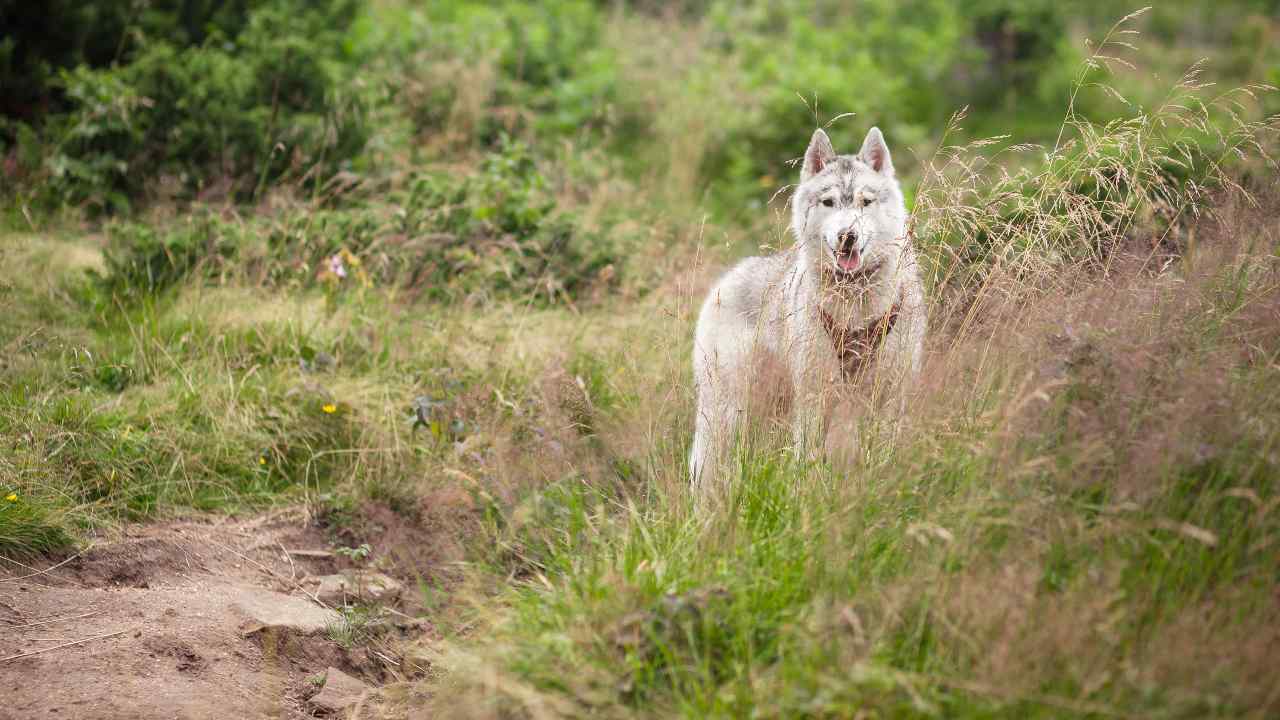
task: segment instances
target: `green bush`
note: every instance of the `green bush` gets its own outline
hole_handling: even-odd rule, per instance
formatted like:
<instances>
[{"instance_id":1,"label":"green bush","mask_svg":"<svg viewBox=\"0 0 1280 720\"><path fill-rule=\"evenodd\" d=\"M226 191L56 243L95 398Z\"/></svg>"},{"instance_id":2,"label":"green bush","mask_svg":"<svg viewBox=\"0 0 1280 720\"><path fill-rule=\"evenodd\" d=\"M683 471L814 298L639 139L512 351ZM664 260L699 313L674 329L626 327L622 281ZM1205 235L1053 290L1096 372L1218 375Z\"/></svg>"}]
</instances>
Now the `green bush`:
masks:
<instances>
[{"instance_id":1,"label":"green bush","mask_svg":"<svg viewBox=\"0 0 1280 720\"><path fill-rule=\"evenodd\" d=\"M321 284L332 290L375 283L401 285L420 297L440 301L483 300L495 297L531 297L543 302L572 301L592 289L616 286L625 259L624 238L593 231L574 215L559 210L526 145L507 141L501 151L488 155L473 175L427 174L410 181L408 189L389 198L395 210L380 206L287 213L279 217L232 221L212 213L194 214L162 231L141 223L123 222L110 225L105 272L99 275L96 285L109 296L128 303L160 293L190 274L198 274L214 282L232 275L270 286L306 287Z\"/></svg>"},{"instance_id":2,"label":"green bush","mask_svg":"<svg viewBox=\"0 0 1280 720\"><path fill-rule=\"evenodd\" d=\"M554 12L548 12L543 4L527 2L478 3L468 0L433 3L418 14L385 10L384 23L403 28L382 39L380 53L403 79L394 81L392 91L404 104L418 132L436 134L459 130L472 133L466 140L491 149L500 146L505 132L529 133L542 137L560 137L591 133L597 138L607 129L617 138L616 129L646 126L638 108L625 104L626 94L621 86L620 49L605 42L608 20L607 13L589 2L558 2ZM464 93L460 85L477 82L467 71L479 63L491 63L494 73L482 90L487 112L470 128L448 128L453 107Z\"/></svg>"},{"instance_id":3,"label":"green bush","mask_svg":"<svg viewBox=\"0 0 1280 720\"><path fill-rule=\"evenodd\" d=\"M835 126L840 151L853 152L866 129L873 125L888 129L891 144L905 150L894 156L900 172L912 173L915 160L906 149L934 141L952 113L968 104L994 105L1007 95L1021 97L1059 91L1049 102L1020 106L1017 120L1038 135L1057 128L1070 77L1049 69L1074 66L1060 45L1066 24L1058 7L1047 2L1034 3L1031 8L1004 0L993 0L966 7L938 0L876 1L859 4L856 9L832 3L813 4L787 1L763 3L717 3L708 14L726 54L740 58L746 94L741 104L720 118L722 136L715 151L705 158L703 174L714 185L715 195L731 207L760 200L791 177L779 175L787 162L798 158L813 128L847 112L855 115ZM1002 116L995 132L1007 132L1009 117Z\"/></svg>"},{"instance_id":4,"label":"green bush","mask_svg":"<svg viewBox=\"0 0 1280 720\"><path fill-rule=\"evenodd\" d=\"M508 141L503 150L486 157L478 173L469 176L427 175L414 182L405 206L404 231L411 235L436 234L440 254L423 280L429 282L428 293L434 297L491 292L539 296L547 300L574 296L598 281L617 279L614 273L605 269L622 263L616 242L584 229L576 217L556 211L556 205L525 146Z\"/></svg>"},{"instance_id":5,"label":"green bush","mask_svg":"<svg viewBox=\"0 0 1280 720\"><path fill-rule=\"evenodd\" d=\"M134 300L161 292L177 283L193 271L198 263L214 258L229 259L237 253L237 247L226 239L225 226L212 215L197 216L183 224L174 223L168 230L159 230L147 225L134 223L117 224L111 228L111 246L105 256L105 272L98 276L99 284L110 295L123 300Z\"/></svg>"},{"instance_id":6,"label":"green bush","mask_svg":"<svg viewBox=\"0 0 1280 720\"><path fill-rule=\"evenodd\" d=\"M145 40L125 64L96 69L83 65L60 74L68 112L47 119L43 134L50 147L46 163L56 200L118 211L159 183L182 197L214 186L238 199L248 199L267 182L285 178L327 178L361 151L369 136L359 98L342 92L352 58L345 55L341 32L355 10L350 0L334 0L325 4L301 6L285 1L262 4L248 13L244 26L233 37L215 29L202 45L184 46L164 40Z\"/></svg>"},{"instance_id":7,"label":"green bush","mask_svg":"<svg viewBox=\"0 0 1280 720\"><path fill-rule=\"evenodd\" d=\"M0 100L0 116L37 121L43 113L65 110L67 106L59 82L60 72L81 66L101 68L120 62L128 63L137 48L151 38L162 38L178 47L201 45L212 35L235 37L248 21L249 8L263 4L260 0L231 0L223 3L212 0L152 0L144 4L129 0L50 0L38 4L16 0L0 0L0 26L7 30L0 44L0 86L6 89Z\"/></svg>"}]
</instances>

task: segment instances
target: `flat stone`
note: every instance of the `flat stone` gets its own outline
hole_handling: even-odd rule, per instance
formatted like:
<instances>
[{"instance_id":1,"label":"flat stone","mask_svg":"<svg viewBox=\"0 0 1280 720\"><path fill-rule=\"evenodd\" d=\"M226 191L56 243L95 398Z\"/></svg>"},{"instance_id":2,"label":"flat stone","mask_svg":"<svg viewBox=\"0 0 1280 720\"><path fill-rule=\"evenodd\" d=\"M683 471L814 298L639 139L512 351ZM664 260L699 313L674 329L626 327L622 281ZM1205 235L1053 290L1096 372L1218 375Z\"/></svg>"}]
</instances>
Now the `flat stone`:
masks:
<instances>
[{"instance_id":1,"label":"flat stone","mask_svg":"<svg viewBox=\"0 0 1280 720\"><path fill-rule=\"evenodd\" d=\"M253 630L268 628L280 628L306 635L322 632L327 628L340 622L341 616L335 611L318 606L311 601L293 596L258 588L245 587L237 589L230 602L231 606L246 618L249 623L256 626Z\"/></svg>"},{"instance_id":2,"label":"flat stone","mask_svg":"<svg viewBox=\"0 0 1280 720\"><path fill-rule=\"evenodd\" d=\"M402 591L402 584L389 576L375 572L347 572L349 573L321 576L314 578L320 582L315 595L323 602L332 605L342 605L352 601L383 602L395 599Z\"/></svg>"},{"instance_id":3,"label":"flat stone","mask_svg":"<svg viewBox=\"0 0 1280 720\"><path fill-rule=\"evenodd\" d=\"M289 549L285 552L292 556L311 558L330 558L334 556L334 552L323 550L299 549Z\"/></svg>"},{"instance_id":4,"label":"flat stone","mask_svg":"<svg viewBox=\"0 0 1280 720\"><path fill-rule=\"evenodd\" d=\"M308 701L315 709L331 713L341 712L354 705L361 700L370 689L365 683L333 667L328 667L325 682L320 692Z\"/></svg>"}]
</instances>

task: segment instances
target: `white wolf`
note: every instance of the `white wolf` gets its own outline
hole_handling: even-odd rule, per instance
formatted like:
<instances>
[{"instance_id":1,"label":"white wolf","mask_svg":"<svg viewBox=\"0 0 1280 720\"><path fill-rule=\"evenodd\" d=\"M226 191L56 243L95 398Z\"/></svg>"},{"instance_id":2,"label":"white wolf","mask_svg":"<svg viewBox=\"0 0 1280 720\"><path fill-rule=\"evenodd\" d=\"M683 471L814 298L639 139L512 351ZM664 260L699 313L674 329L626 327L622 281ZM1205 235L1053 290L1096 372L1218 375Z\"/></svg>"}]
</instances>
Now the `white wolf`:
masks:
<instances>
[{"instance_id":1,"label":"white wolf","mask_svg":"<svg viewBox=\"0 0 1280 720\"><path fill-rule=\"evenodd\" d=\"M886 142L878 128L871 128L858 155L837 156L825 131L816 129L804 156L800 182L791 200L791 230L797 242L791 249L774 256L745 258L718 281L703 304L696 328L693 363L697 398L696 425L690 460L691 481L702 498L715 489L715 475L746 411L762 359L782 364L791 380L793 442L797 453L806 458L820 451L825 438L834 383L861 375L861 369L874 367L878 377L889 380L900 394L919 374L927 317L916 257L906 231L907 213Z\"/></svg>"}]
</instances>

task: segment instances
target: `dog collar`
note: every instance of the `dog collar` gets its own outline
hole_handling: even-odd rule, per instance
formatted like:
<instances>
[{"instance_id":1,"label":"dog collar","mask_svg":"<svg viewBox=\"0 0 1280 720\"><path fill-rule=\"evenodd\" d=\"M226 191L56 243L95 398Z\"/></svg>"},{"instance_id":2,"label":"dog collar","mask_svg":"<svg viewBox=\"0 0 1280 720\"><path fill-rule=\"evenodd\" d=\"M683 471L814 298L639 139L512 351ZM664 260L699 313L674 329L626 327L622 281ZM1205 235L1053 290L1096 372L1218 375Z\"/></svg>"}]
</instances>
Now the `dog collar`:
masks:
<instances>
[{"instance_id":1,"label":"dog collar","mask_svg":"<svg viewBox=\"0 0 1280 720\"><path fill-rule=\"evenodd\" d=\"M896 323L901 311L904 291L900 291L898 301L893 304L885 314L865 327L859 328L842 327L824 308L818 307L819 316L826 331L832 342L845 379L851 378L868 366L874 358L874 355Z\"/></svg>"}]
</instances>

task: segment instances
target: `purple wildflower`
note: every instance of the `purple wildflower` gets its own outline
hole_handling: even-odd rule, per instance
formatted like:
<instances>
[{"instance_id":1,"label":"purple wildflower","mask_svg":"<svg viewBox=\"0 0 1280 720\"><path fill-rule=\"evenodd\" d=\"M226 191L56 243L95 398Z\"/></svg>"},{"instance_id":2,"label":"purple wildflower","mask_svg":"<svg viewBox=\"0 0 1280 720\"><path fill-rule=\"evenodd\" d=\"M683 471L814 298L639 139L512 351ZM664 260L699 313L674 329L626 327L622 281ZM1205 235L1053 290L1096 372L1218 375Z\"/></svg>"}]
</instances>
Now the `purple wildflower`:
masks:
<instances>
[{"instance_id":1,"label":"purple wildflower","mask_svg":"<svg viewBox=\"0 0 1280 720\"><path fill-rule=\"evenodd\" d=\"M328 270L334 275L339 278L344 278L348 275L342 258L340 254L335 254L328 259Z\"/></svg>"}]
</instances>

